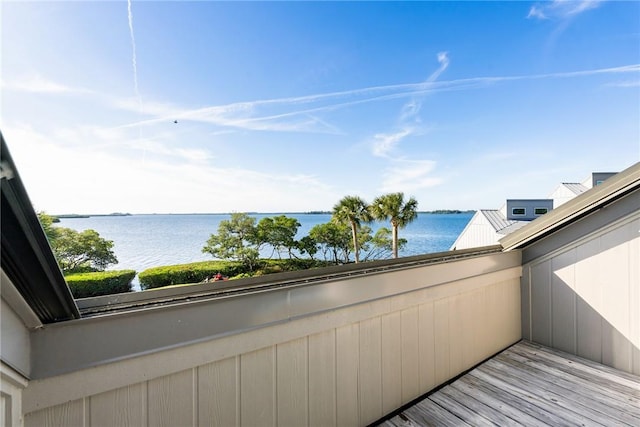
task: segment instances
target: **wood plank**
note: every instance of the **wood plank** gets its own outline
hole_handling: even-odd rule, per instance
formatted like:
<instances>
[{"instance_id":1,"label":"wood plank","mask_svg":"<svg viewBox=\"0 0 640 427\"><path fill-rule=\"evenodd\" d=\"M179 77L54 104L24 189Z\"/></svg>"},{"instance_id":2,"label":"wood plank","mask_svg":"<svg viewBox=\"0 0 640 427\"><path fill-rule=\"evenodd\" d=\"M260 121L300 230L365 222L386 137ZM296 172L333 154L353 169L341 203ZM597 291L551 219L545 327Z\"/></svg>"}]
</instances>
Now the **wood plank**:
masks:
<instances>
[{"instance_id":1,"label":"wood plank","mask_svg":"<svg viewBox=\"0 0 640 427\"><path fill-rule=\"evenodd\" d=\"M423 393L435 387L435 348L434 325L434 307L432 301L419 306L418 320L419 338L418 344L419 346L419 381L420 391Z\"/></svg>"},{"instance_id":2,"label":"wood plank","mask_svg":"<svg viewBox=\"0 0 640 427\"><path fill-rule=\"evenodd\" d=\"M407 418L421 426L470 426L465 422L456 416L429 399L425 399L418 404L402 412Z\"/></svg>"},{"instance_id":3,"label":"wood plank","mask_svg":"<svg viewBox=\"0 0 640 427\"><path fill-rule=\"evenodd\" d=\"M552 415L562 419L568 424L589 425L595 424L604 425L611 423L611 418L603 414L593 410L559 393L555 393L538 387L534 384L521 379L516 381L506 375L500 375L500 371L487 368L483 366L483 370L478 370L471 375L487 382L502 390L520 398L524 399Z\"/></svg>"},{"instance_id":4,"label":"wood plank","mask_svg":"<svg viewBox=\"0 0 640 427\"><path fill-rule=\"evenodd\" d=\"M549 425L535 417L523 409L526 403L519 399L511 399L502 392L493 390L491 387L487 387L472 378L465 376L451 384L453 388L471 396L484 404L493 408L518 423L523 425L545 427Z\"/></svg>"},{"instance_id":5,"label":"wood plank","mask_svg":"<svg viewBox=\"0 0 640 427\"><path fill-rule=\"evenodd\" d=\"M555 408L550 407L534 400L531 395L526 393L524 390L513 387L507 390L500 386L495 385L495 382L490 382L483 378L477 375L472 372L464 378L468 382L483 390L483 393L487 393L492 395L498 400L503 403L502 410L507 406L529 415L545 425L562 426L579 425L588 420L570 415L567 419L555 413Z\"/></svg>"},{"instance_id":6,"label":"wood plank","mask_svg":"<svg viewBox=\"0 0 640 427\"><path fill-rule=\"evenodd\" d=\"M523 357L514 352L510 354L502 354L495 357L492 362L500 362L512 365L525 371L532 372L538 375L552 376L554 382L562 381L566 388L573 389L580 386L585 393L598 395L603 389L607 389L607 395L616 400L622 403L631 403L640 407L640 400L631 389L622 386L614 381L606 381L584 374L567 372L557 368L551 364L546 364Z\"/></svg>"},{"instance_id":7,"label":"wood plank","mask_svg":"<svg viewBox=\"0 0 640 427\"><path fill-rule=\"evenodd\" d=\"M84 399L80 399L29 413L24 418L24 423L25 427L46 427L69 426L84 426Z\"/></svg>"},{"instance_id":8,"label":"wood plank","mask_svg":"<svg viewBox=\"0 0 640 427\"><path fill-rule=\"evenodd\" d=\"M466 394L458 389L448 385L438 391L436 394L441 394L446 396L459 405L470 409L470 410L487 419L499 426L514 426L519 425L516 421L506 416L498 410L484 403L477 400L470 395Z\"/></svg>"},{"instance_id":9,"label":"wood plank","mask_svg":"<svg viewBox=\"0 0 640 427\"><path fill-rule=\"evenodd\" d=\"M549 348L540 346L528 341L523 341L513 348L520 353L525 354L537 360L540 357L556 362L558 365L568 367L598 376L601 376L608 380L613 380L622 383L635 390L640 390L640 376L623 371L568 353L559 351ZM624 379L625 381L620 382L619 379Z\"/></svg>"},{"instance_id":10,"label":"wood plank","mask_svg":"<svg viewBox=\"0 0 640 427\"><path fill-rule=\"evenodd\" d=\"M507 365L495 368L488 364L484 364L477 370L479 374L489 375L514 387L520 387L535 398L545 399L550 404L557 405L563 409L557 408L557 413L561 413L566 410L586 415L589 419L605 425L610 423L612 419L616 419L621 423L633 425L638 425L640 421L624 411L612 410L611 406L596 399L592 396L587 397L571 389L567 389L555 384L552 380L546 381L542 376L532 375L526 372L517 370ZM505 384L499 386L509 389Z\"/></svg>"},{"instance_id":11,"label":"wood plank","mask_svg":"<svg viewBox=\"0 0 640 427\"><path fill-rule=\"evenodd\" d=\"M436 403L459 418L472 425L478 427L489 427L497 425L473 410L470 409L465 406L460 404L455 400L443 393L436 392L428 398L430 400Z\"/></svg>"},{"instance_id":12,"label":"wood plank","mask_svg":"<svg viewBox=\"0 0 640 427\"><path fill-rule=\"evenodd\" d=\"M570 379L568 380L557 376L548 377L548 383L553 383L553 386L548 386L549 388L556 387L561 387L567 390L572 390L588 399L602 402L614 410L625 411L632 414L636 413L640 407L636 403L631 403L622 398L616 392L606 388L594 386L584 382L579 383ZM547 375L545 369L536 368L529 365L518 364L512 360L503 360L497 358L488 362L486 366L495 367L499 370L506 369L509 365L522 368L524 372L519 374L523 376L527 373L529 378L539 377Z\"/></svg>"}]
</instances>

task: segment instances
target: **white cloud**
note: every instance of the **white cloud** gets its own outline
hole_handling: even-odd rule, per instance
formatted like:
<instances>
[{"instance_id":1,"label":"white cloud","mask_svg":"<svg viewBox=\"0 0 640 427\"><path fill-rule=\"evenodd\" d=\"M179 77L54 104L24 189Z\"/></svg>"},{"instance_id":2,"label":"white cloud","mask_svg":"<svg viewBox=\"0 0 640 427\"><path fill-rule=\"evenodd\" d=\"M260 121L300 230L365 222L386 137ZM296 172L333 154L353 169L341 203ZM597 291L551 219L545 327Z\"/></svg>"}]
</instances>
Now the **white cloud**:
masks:
<instances>
[{"instance_id":1,"label":"white cloud","mask_svg":"<svg viewBox=\"0 0 640 427\"><path fill-rule=\"evenodd\" d=\"M538 3L531 6L527 18L540 19L567 19L592 9L599 7L603 0L582 0L578 1L574 0L554 0L550 2Z\"/></svg>"},{"instance_id":2,"label":"white cloud","mask_svg":"<svg viewBox=\"0 0 640 427\"><path fill-rule=\"evenodd\" d=\"M51 94L91 94L92 91L82 88L76 88L59 83L45 78L39 75L33 75L31 76L26 76L22 78L9 81L3 80L5 79L0 80L0 84L3 90L17 91L30 93Z\"/></svg>"},{"instance_id":3,"label":"white cloud","mask_svg":"<svg viewBox=\"0 0 640 427\"><path fill-rule=\"evenodd\" d=\"M408 136L412 134L412 130L407 128L392 134L377 134L374 136L373 149L373 154L378 157L388 157L389 155L401 140Z\"/></svg>"},{"instance_id":4,"label":"white cloud","mask_svg":"<svg viewBox=\"0 0 640 427\"><path fill-rule=\"evenodd\" d=\"M386 193L400 191L411 192L439 185L443 182L442 178L431 176L436 164L433 160L414 160L396 159L388 169L383 173L383 181L380 190Z\"/></svg>"}]
</instances>

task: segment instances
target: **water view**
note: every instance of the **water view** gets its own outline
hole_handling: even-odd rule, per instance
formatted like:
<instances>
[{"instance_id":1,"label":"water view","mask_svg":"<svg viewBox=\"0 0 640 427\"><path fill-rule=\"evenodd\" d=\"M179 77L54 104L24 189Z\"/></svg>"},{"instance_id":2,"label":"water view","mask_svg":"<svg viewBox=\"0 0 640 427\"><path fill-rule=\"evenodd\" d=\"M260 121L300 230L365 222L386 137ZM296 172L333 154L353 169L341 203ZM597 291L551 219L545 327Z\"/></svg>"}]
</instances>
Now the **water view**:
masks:
<instances>
[{"instance_id":1,"label":"water view","mask_svg":"<svg viewBox=\"0 0 640 427\"><path fill-rule=\"evenodd\" d=\"M99 216L84 218L62 218L58 225L81 231L87 229L95 229L102 237L114 241L114 251L120 263L109 269L132 269L140 272L151 267L212 260L211 255L202 253L201 250L210 235L217 232L218 225L221 220L230 219L228 214L157 215L147 215L115 216ZM407 239L408 243L399 256L406 256L438 252L448 250L473 215L472 213L449 214L434 214L420 213L417 219L399 232L399 237ZM331 218L331 214L284 214L297 218L301 225L297 238L307 235L310 229L315 225L328 222ZM256 214L252 216L258 220L279 214ZM389 224L373 223L372 227L374 231L383 226L390 228ZM261 255L266 256L270 255L270 251ZM133 283L137 288L137 279Z\"/></svg>"}]
</instances>

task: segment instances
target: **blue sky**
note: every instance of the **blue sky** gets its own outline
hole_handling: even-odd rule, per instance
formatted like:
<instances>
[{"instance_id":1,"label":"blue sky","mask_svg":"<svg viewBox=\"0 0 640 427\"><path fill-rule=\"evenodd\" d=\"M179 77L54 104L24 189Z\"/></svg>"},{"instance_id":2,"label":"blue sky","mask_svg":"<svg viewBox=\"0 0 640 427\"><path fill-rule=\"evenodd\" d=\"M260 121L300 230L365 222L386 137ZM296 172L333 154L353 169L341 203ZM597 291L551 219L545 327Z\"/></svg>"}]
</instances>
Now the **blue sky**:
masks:
<instances>
[{"instance_id":1,"label":"blue sky","mask_svg":"<svg viewBox=\"0 0 640 427\"><path fill-rule=\"evenodd\" d=\"M640 160L640 3L635 1L471 2L135 2L3 2L1 6L2 33L0 126L36 209L54 213L170 213L242 211L289 212L328 210L344 195L358 195L370 201L377 195L400 190L417 198L421 210L499 208L506 198L544 198L561 182L580 182L593 171L620 171Z\"/></svg>"}]
</instances>

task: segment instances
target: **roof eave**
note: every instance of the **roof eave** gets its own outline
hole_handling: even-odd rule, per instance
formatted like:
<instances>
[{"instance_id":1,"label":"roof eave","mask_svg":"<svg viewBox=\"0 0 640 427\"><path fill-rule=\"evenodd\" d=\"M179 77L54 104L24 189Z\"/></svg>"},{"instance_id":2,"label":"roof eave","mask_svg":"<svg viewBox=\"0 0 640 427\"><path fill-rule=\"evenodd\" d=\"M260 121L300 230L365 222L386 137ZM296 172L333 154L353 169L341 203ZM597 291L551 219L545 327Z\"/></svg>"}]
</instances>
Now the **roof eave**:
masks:
<instances>
[{"instance_id":1,"label":"roof eave","mask_svg":"<svg viewBox=\"0 0 640 427\"><path fill-rule=\"evenodd\" d=\"M79 318L80 314L62 273L58 265L9 152L1 132L0 135L0 161L2 166L1 189L1 265L3 271L28 305L44 324Z\"/></svg>"}]
</instances>

